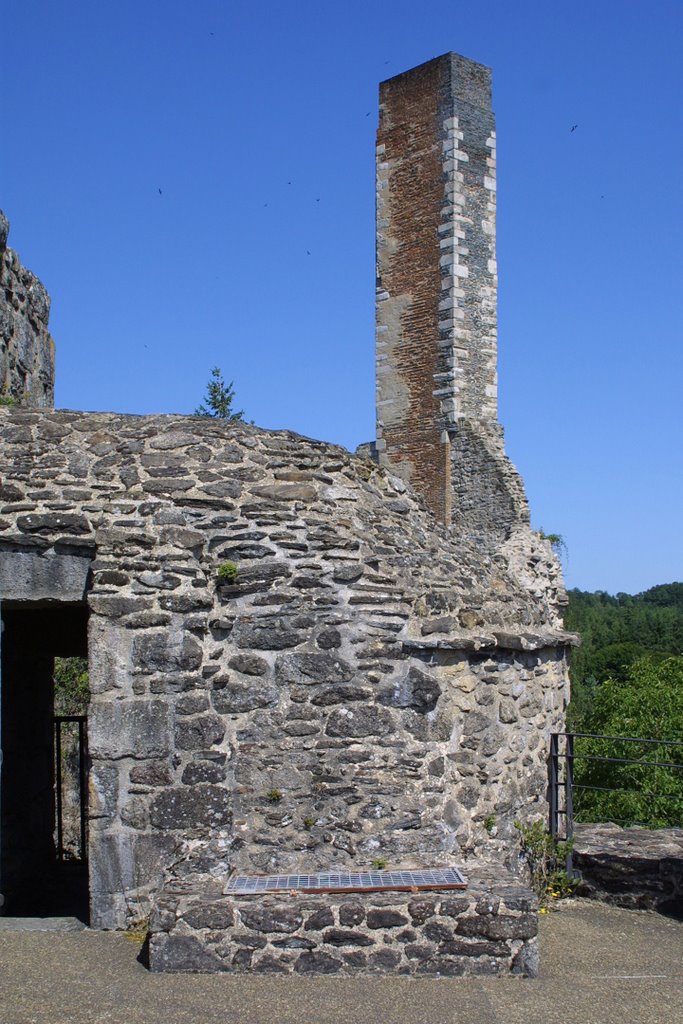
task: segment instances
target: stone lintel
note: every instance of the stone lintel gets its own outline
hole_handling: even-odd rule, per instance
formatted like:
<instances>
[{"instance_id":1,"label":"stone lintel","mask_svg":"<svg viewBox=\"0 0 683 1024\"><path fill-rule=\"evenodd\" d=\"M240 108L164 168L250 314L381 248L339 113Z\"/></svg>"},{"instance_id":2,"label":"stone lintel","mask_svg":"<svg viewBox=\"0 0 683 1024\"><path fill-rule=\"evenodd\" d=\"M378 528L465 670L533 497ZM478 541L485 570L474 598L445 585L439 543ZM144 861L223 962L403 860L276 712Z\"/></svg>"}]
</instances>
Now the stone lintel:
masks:
<instances>
[{"instance_id":1,"label":"stone lintel","mask_svg":"<svg viewBox=\"0 0 683 1024\"><path fill-rule=\"evenodd\" d=\"M51 549L46 551L26 550L5 550L0 550L0 601L41 602L80 602L85 599L92 556L88 553L58 553Z\"/></svg>"},{"instance_id":2,"label":"stone lintel","mask_svg":"<svg viewBox=\"0 0 683 1024\"><path fill-rule=\"evenodd\" d=\"M443 640L431 640L427 641L411 640L402 641L404 650L420 652L439 651L475 651L493 649L523 651L539 651L547 648L576 647L580 646L582 640L578 634L558 631L550 633L541 634L506 632L496 632L489 634L471 634L453 637Z\"/></svg>"}]
</instances>

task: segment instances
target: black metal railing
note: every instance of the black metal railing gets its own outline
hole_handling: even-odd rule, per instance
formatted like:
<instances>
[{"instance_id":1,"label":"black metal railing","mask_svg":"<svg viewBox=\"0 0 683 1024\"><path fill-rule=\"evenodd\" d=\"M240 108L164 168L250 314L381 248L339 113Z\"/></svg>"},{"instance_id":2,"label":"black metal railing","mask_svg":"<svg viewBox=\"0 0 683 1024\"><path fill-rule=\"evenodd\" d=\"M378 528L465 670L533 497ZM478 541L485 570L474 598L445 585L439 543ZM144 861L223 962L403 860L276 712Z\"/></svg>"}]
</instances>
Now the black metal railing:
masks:
<instances>
[{"instance_id":1,"label":"black metal railing","mask_svg":"<svg viewBox=\"0 0 683 1024\"><path fill-rule=\"evenodd\" d=\"M683 764L683 742L648 738L582 733L556 733L551 735L548 762L549 832L557 841L573 837L575 820L608 820L619 824L657 827L655 807L666 807L663 825L683 825L683 786L673 786L678 792L666 792L642 785L648 773L660 771L656 779L664 785L674 779L683 779ZM586 794L618 794L622 805L626 794L636 794L638 798L631 798L629 811L634 811L648 803L653 813L644 820L637 820L637 813L629 813L626 817L609 812L609 796L598 802L596 819L596 800L592 809ZM621 744L637 745L627 749L638 756L614 756ZM620 777L615 766L634 766L626 778ZM672 752L665 761L661 756L647 757L650 750L658 754L661 749ZM603 754L597 752L602 744L607 751Z\"/></svg>"},{"instance_id":2,"label":"black metal railing","mask_svg":"<svg viewBox=\"0 0 683 1024\"><path fill-rule=\"evenodd\" d=\"M57 860L61 863L67 860L85 863L87 859L87 717L79 715L54 716L55 744L55 843ZM65 804L74 802L68 799L68 794L72 794L75 787L77 794L77 815L65 814ZM71 821L76 816L76 823Z\"/></svg>"}]
</instances>

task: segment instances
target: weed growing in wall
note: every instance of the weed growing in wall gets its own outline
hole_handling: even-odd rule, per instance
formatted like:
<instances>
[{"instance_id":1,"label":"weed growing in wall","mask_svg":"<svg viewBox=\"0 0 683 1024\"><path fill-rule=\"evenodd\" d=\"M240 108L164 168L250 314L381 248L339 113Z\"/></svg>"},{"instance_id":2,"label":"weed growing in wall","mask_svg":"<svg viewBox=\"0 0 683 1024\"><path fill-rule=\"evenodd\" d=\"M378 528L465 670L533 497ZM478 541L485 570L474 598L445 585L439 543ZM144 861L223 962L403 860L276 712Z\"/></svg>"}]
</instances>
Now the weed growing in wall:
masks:
<instances>
[{"instance_id":1,"label":"weed growing in wall","mask_svg":"<svg viewBox=\"0 0 683 1024\"><path fill-rule=\"evenodd\" d=\"M227 561L220 564L217 569L217 576L220 581L228 583L232 583L236 582L238 574L238 567L233 561Z\"/></svg>"},{"instance_id":2,"label":"weed growing in wall","mask_svg":"<svg viewBox=\"0 0 683 1024\"><path fill-rule=\"evenodd\" d=\"M558 841L547 832L542 821L538 820L528 825L515 821L514 825L520 834L522 855L529 869L531 886L538 898L541 913L547 913L554 900L565 898L571 895L575 886L575 881L569 877L564 866L567 857L573 848L574 840Z\"/></svg>"}]
</instances>

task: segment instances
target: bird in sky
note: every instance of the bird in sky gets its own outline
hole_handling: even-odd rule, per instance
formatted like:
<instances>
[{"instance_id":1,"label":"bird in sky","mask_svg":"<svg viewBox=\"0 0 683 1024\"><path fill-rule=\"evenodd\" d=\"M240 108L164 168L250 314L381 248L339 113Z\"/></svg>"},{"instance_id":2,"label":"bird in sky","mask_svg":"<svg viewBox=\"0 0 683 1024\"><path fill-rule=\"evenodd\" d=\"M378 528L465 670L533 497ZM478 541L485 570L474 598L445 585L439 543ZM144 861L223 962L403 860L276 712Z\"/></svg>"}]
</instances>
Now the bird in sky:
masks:
<instances>
[{"instance_id":1,"label":"bird in sky","mask_svg":"<svg viewBox=\"0 0 683 1024\"><path fill-rule=\"evenodd\" d=\"M158 188L159 195L162 195L163 194L161 188Z\"/></svg>"},{"instance_id":2,"label":"bird in sky","mask_svg":"<svg viewBox=\"0 0 683 1024\"><path fill-rule=\"evenodd\" d=\"M578 124L576 124L571 127L570 132L572 133L578 128Z\"/></svg>"}]
</instances>

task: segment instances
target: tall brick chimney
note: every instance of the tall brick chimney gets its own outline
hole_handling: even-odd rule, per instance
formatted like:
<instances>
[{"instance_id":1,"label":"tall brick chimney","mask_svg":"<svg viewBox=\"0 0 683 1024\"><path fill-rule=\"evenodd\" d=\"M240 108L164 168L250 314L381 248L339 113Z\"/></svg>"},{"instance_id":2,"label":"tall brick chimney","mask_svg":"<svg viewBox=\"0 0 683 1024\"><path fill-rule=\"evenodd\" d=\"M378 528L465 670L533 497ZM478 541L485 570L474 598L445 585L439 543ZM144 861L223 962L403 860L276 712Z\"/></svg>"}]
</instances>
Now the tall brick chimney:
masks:
<instances>
[{"instance_id":1,"label":"tall brick chimney","mask_svg":"<svg viewBox=\"0 0 683 1024\"><path fill-rule=\"evenodd\" d=\"M496 145L490 69L450 52L380 84L380 115L377 139L377 450L381 461L420 492L441 522L475 533L489 528L492 514L509 518L504 509L493 509L483 483L484 506L470 494L472 479L482 471L476 462L504 459L497 409ZM487 448L472 459L472 429ZM506 478L514 468L508 463L497 468ZM518 503L519 489L513 480L513 503ZM494 491L500 489L497 480L489 482Z\"/></svg>"}]
</instances>

